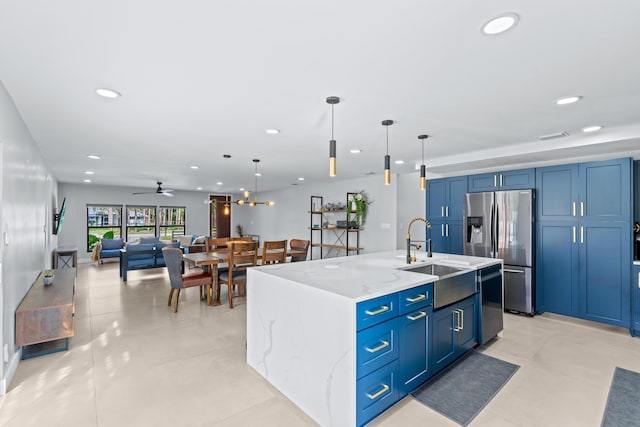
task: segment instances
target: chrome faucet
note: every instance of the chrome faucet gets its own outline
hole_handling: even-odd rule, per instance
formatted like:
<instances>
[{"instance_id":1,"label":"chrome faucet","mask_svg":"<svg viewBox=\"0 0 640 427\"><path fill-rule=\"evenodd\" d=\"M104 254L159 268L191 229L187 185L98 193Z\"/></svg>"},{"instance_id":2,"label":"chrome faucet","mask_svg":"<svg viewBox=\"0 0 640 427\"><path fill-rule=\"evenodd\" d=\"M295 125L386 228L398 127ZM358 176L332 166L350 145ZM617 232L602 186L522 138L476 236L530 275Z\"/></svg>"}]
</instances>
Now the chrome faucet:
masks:
<instances>
[{"instance_id":1,"label":"chrome faucet","mask_svg":"<svg viewBox=\"0 0 640 427\"><path fill-rule=\"evenodd\" d=\"M416 217L411 220L409 224L406 237L407 243L407 251L406 260L407 264L411 264L412 259L410 254L412 243L410 235L411 226L412 226L414 222L419 221L424 222L426 226L429 233L429 238L424 241L427 245L427 256L432 258L432 246L431 242L430 233L431 224L427 218ZM418 249L420 248L420 245L413 245Z\"/></svg>"}]
</instances>

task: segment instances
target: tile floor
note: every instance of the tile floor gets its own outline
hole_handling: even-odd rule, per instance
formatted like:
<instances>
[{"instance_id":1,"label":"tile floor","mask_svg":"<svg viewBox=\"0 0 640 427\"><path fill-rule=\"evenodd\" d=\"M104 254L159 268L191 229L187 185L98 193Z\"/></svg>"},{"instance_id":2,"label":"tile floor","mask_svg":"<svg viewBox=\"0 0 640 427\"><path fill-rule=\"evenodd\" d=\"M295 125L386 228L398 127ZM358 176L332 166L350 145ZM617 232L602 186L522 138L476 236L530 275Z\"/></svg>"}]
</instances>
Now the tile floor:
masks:
<instances>
[{"instance_id":1,"label":"tile floor","mask_svg":"<svg viewBox=\"0 0 640 427\"><path fill-rule=\"evenodd\" d=\"M88 264L80 264L77 283L76 334L70 341L70 351L21 361L8 393L0 398L0 426L76 426L89 427L154 426L312 426L316 424L245 363L245 305L241 299L232 311L227 306L209 307L199 301L196 288L183 292L178 314L174 314L167 304L169 283L164 269L131 272L126 286L119 281L117 263L107 263L99 267ZM503 336L479 350L522 367L470 425L476 427L599 426L614 368L618 366L640 372L640 338L630 338L626 330L550 315L529 318L506 314ZM371 426L458 426L408 397L372 422Z\"/></svg>"}]
</instances>

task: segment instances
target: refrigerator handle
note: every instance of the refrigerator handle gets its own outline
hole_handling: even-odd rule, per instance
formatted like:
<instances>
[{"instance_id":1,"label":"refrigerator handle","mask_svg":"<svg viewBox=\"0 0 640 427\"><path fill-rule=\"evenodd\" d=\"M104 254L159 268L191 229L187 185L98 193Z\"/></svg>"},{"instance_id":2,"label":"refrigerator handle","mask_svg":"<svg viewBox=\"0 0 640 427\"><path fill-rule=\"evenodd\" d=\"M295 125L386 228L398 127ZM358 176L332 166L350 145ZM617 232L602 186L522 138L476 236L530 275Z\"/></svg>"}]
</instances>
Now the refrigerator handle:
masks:
<instances>
[{"instance_id":1,"label":"refrigerator handle","mask_svg":"<svg viewBox=\"0 0 640 427\"><path fill-rule=\"evenodd\" d=\"M494 223L495 217L494 219L495 211L495 207L493 204L491 207L490 232L490 256L493 257L494 249L495 248L494 243Z\"/></svg>"},{"instance_id":2,"label":"refrigerator handle","mask_svg":"<svg viewBox=\"0 0 640 427\"><path fill-rule=\"evenodd\" d=\"M498 257L498 251L499 241L498 243L499 235L499 231L498 227L499 223L499 208L497 204L498 203L494 203L494 207L495 211L494 220L493 230L494 234L494 257Z\"/></svg>"}]
</instances>

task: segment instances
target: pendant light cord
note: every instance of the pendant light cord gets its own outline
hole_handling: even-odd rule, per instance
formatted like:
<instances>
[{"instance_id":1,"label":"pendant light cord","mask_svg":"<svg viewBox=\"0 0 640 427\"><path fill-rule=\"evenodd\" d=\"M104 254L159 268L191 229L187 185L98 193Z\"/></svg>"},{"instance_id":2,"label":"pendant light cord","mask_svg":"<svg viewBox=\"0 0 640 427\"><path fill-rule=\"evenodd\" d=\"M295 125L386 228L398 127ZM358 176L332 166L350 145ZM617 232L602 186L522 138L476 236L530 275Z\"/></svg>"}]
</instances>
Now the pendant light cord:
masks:
<instances>
[{"instance_id":1,"label":"pendant light cord","mask_svg":"<svg viewBox=\"0 0 640 427\"><path fill-rule=\"evenodd\" d=\"M386 153L388 156L388 131L389 127L387 124L386 129Z\"/></svg>"},{"instance_id":2,"label":"pendant light cord","mask_svg":"<svg viewBox=\"0 0 640 427\"><path fill-rule=\"evenodd\" d=\"M334 140L334 104L331 104L332 114L331 123L332 121L332 133L331 140Z\"/></svg>"},{"instance_id":3,"label":"pendant light cord","mask_svg":"<svg viewBox=\"0 0 640 427\"><path fill-rule=\"evenodd\" d=\"M424 138L422 141L422 163L424 166Z\"/></svg>"}]
</instances>

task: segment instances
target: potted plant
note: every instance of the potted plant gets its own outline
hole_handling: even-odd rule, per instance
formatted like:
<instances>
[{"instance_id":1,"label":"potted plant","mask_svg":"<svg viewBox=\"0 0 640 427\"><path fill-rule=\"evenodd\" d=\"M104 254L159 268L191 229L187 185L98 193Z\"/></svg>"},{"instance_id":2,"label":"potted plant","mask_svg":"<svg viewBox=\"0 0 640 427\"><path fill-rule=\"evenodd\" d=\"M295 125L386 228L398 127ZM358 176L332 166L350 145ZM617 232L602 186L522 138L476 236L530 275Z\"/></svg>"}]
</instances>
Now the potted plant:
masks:
<instances>
[{"instance_id":1,"label":"potted plant","mask_svg":"<svg viewBox=\"0 0 640 427\"><path fill-rule=\"evenodd\" d=\"M358 227L362 227L366 221L368 211L368 207L372 202L369 198L367 192L363 190L355 193L350 196L350 205L349 210L355 212L355 216L354 218Z\"/></svg>"}]
</instances>

